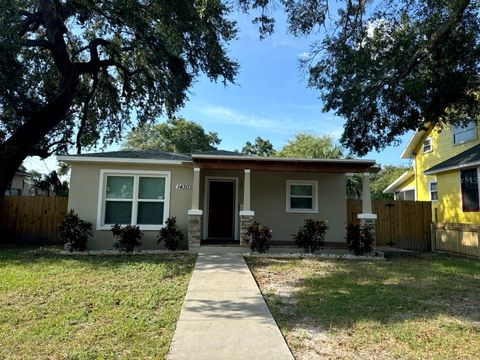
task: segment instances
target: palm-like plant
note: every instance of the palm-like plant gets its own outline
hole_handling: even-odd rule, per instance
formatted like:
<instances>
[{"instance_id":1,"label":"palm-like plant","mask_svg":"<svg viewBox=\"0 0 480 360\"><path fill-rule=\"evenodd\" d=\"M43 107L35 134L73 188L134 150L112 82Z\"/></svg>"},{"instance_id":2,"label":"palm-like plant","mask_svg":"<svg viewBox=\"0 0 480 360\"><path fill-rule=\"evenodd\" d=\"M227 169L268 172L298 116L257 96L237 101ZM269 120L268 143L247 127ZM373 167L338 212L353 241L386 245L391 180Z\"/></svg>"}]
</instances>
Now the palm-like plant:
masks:
<instances>
[{"instance_id":1,"label":"palm-like plant","mask_svg":"<svg viewBox=\"0 0 480 360\"><path fill-rule=\"evenodd\" d=\"M32 193L36 196L67 196L69 188L68 187L68 182L60 180L56 171L53 171L48 174L35 174L30 180L30 184L29 188Z\"/></svg>"}]
</instances>

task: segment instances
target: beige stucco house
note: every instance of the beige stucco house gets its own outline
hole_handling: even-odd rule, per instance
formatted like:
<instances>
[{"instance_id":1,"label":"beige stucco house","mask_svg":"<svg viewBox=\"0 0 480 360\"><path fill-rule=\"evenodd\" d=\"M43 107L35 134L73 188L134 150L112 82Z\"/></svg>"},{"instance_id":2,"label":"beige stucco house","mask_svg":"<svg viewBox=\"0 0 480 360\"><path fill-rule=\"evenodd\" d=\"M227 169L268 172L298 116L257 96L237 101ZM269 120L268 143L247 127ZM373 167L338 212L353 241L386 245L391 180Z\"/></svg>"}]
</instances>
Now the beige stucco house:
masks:
<instances>
[{"instance_id":1,"label":"beige stucco house","mask_svg":"<svg viewBox=\"0 0 480 360\"><path fill-rule=\"evenodd\" d=\"M370 160L346 160L267 158L224 151L215 151L186 155L148 151L121 151L79 155L58 156L58 160L71 164L69 207L77 212L80 217L93 223L95 230L94 237L89 244L89 248L104 249L112 247L111 225L116 223L139 225L144 234L143 248L158 248L157 242L158 232L168 217L174 216L187 239L189 246L212 243L240 243L246 229L254 220L270 227L273 232L273 242L283 243L292 242L292 236L307 218L328 220L327 242L344 242L346 222L346 204L345 181L347 173L364 173L365 198L363 212L366 219L372 218L368 184L369 173L375 162Z\"/></svg>"}]
</instances>

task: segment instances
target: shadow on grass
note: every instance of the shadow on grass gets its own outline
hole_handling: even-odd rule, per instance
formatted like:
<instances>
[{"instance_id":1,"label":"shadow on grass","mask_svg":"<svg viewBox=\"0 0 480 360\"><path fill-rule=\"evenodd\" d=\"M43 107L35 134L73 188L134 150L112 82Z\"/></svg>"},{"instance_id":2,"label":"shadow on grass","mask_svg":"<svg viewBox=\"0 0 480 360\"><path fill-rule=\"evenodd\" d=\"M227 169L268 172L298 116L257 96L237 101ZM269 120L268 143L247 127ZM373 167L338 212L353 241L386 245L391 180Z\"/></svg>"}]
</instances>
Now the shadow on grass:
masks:
<instances>
[{"instance_id":1,"label":"shadow on grass","mask_svg":"<svg viewBox=\"0 0 480 360\"><path fill-rule=\"evenodd\" d=\"M175 266L176 275L185 275L192 271L195 261L195 255L182 253L148 254L136 255L132 254L112 255L64 255L60 254L61 249L57 247L44 247L40 248L30 247L8 246L0 246L0 266L12 264L19 265L28 265L40 263L45 264L56 264L61 263L73 266L76 264L84 268L88 268L92 270L113 270L123 268L129 264L135 265L164 264L168 269L170 264L183 264L186 266Z\"/></svg>"},{"instance_id":2,"label":"shadow on grass","mask_svg":"<svg viewBox=\"0 0 480 360\"><path fill-rule=\"evenodd\" d=\"M295 283L293 293L296 303L293 307L290 300L273 293L264 294L278 320L286 326L294 326L300 319L327 327L347 328L358 322L373 321L385 324L400 322L409 319L431 318L441 314L454 316L476 322L480 320L480 262L475 260L444 256L427 255L417 258L399 259L387 262L359 262L311 260L305 275ZM282 273L282 267L290 269L303 266L301 259L292 262L276 263L274 272ZM258 259L249 263L254 270L271 266L272 262L268 259Z\"/></svg>"}]
</instances>

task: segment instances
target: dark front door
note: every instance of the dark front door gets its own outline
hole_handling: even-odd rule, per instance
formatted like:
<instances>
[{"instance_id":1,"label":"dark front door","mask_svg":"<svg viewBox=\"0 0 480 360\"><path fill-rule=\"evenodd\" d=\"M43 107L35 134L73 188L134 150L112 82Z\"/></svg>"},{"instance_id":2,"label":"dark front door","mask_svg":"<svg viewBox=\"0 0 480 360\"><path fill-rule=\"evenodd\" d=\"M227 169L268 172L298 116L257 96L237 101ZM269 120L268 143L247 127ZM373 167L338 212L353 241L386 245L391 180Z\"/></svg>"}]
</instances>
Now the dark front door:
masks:
<instances>
[{"instance_id":1,"label":"dark front door","mask_svg":"<svg viewBox=\"0 0 480 360\"><path fill-rule=\"evenodd\" d=\"M209 196L208 203L209 207L208 222L208 239L229 240L234 240L234 217L235 195L235 184L233 180L209 180Z\"/></svg>"}]
</instances>

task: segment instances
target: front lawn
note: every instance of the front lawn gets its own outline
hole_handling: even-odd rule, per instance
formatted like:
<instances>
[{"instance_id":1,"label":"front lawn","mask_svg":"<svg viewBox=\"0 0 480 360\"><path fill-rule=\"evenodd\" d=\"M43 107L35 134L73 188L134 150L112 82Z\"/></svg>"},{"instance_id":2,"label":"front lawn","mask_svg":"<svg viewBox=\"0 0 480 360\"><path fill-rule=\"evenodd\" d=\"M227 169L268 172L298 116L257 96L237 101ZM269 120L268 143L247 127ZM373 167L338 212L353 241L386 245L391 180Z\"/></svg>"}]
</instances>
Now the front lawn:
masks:
<instances>
[{"instance_id":1,"label":"front lawn","mask_svg":"<svg viewBox=\"0 0 480 360\"><path fill-rule=\"evenodd\" d=\"M121 358L128 359L139 358L162 359L167 354L195 261L195 256L185 254L126 256L60 256L57 250L40 250L9 248L0 248L0 359L104 359Z\"/></svg>"},{"instance_id":2,"label":"front lawn","mask_svg":"<svg viewBox=\"0 0 480 360\"><path fill-rule=\"evenodd\" d=\"M480 261L439 255L426 255L419 258L407 258L384 262L334 261L303 259L246 258L248 263L258 282L272 312L297 359L314 359L318 358L341 359L478 359L480 352Z\"/></svg>"}]
</instances>

